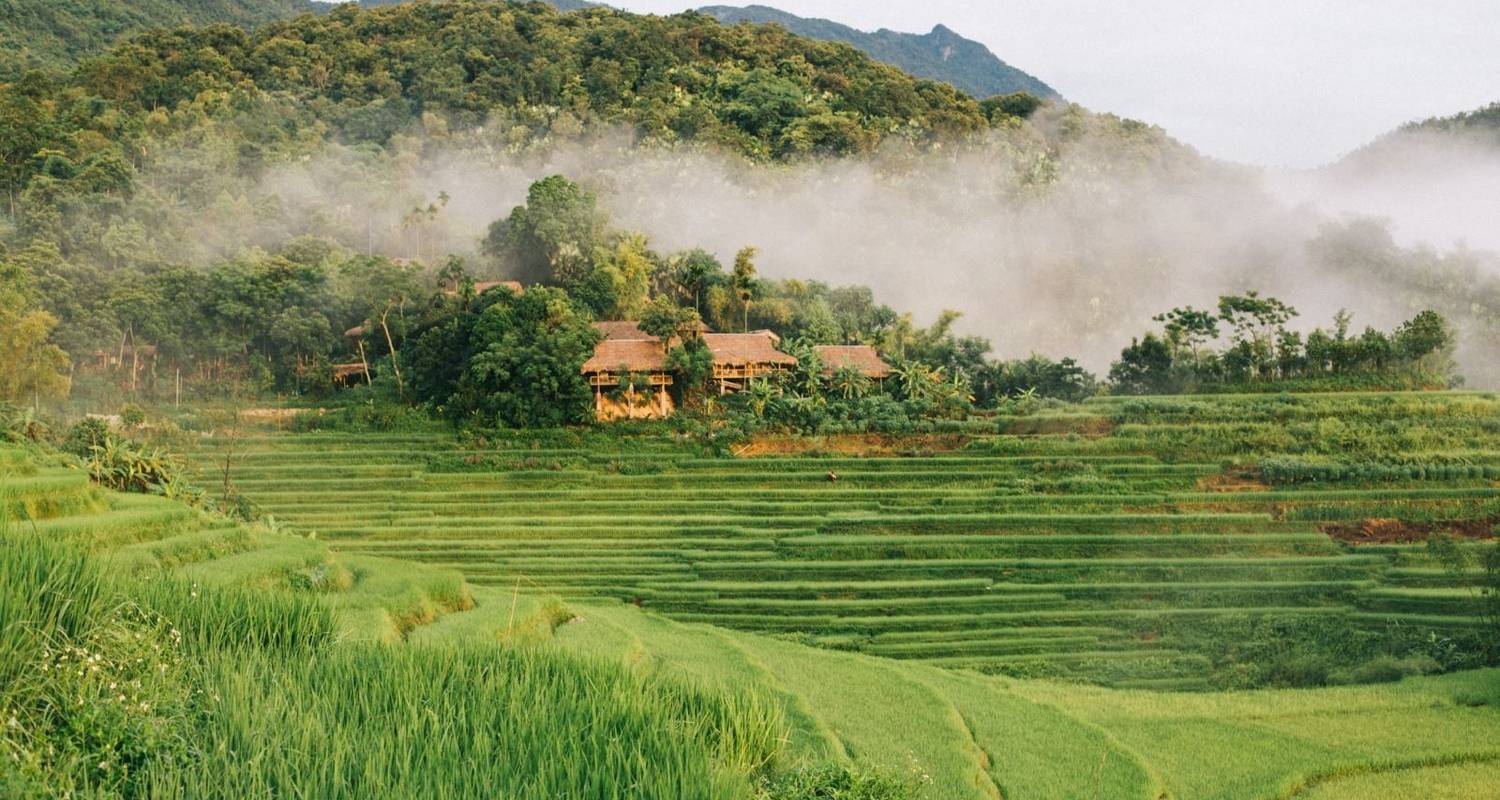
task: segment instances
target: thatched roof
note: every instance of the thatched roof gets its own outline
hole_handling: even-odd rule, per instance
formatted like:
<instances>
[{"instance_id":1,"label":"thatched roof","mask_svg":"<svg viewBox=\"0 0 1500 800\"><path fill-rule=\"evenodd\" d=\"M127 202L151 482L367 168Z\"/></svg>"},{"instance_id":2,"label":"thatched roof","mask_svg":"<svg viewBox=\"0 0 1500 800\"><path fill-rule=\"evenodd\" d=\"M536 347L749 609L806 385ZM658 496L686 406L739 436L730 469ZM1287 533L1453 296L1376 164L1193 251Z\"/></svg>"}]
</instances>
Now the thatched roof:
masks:
<instances>
[{"instance_id":1,"label":"thatched roof","mask_svg":"<svg viewBox=\"0 0 1500 800\"><path fill-rule=\"evenodd\" d=\"M889 365L884 362L874 348L866 345L835 346L824 345L813 348L823 362L823 373L828 376L842 368L853 368L865 377L873 379L884 379L892 373Z\"/></svg>"},{"instance_id":2,"label":"thatched roof","mask_svg":"<svg viewBox=\"0 0 1500 800\"><path fill-rule=\"evenodd\" d=\"M505 287L517 295L524 294L524 286L518 281L493 281L478 281L473 284L475 296L481 295L487 290L498 287ZM457 289L444 290L443 295L450 297L457 297L461 292Z\"/></svg>"},{"instance_id":3,"label":"thatched roof","mask_svg":"<svg viewBox=\"0 0 1500 800\"><path fill-rule=\"evenodd\" d=\"M657 341L657 338L646 333L639 328L639 322L627 320L612 320L608 321L596 321L592 325L604 335L605 340L636 340Z\"/></svg>"},{"instance_id":4,"label":"thatched roof","mask_svg":"<svg viewBox=\"0 0 1500 800\"><path fill-rule=\"evenodd\" d=\"M645 372L664 371L666 367L666 352L660 343L653 339L607 339L597 344L593 355L582 365L581 374L619 371L622 367L629 372Z\"/></svg>"},{"instance_id":5,"label":"thatched roof","mask_svg":"<svg viewBox=\"0 0 1500 800\"><path fill-rule=\"evenodd\" d=\"M724 366L742 366L748 364L768 364L790 366L798 363L796 358L775 349L773 339L775 335L765 331L748 333L705 333L702 339L712 353L714 364Z\"/></svg>"},{"instance_id":6,"label":"thatched roof","mask_svg":"<svg viewBox=\"0 0 1500 800\"><path fill-rule=\"evenodd\" d=\"M479 281L474 284L474 290L476 295L481 294L490 289L498 287L503 287L510 290L517 295L524 294L524 287L519 281Z\"/></svg>"}]
</instances>

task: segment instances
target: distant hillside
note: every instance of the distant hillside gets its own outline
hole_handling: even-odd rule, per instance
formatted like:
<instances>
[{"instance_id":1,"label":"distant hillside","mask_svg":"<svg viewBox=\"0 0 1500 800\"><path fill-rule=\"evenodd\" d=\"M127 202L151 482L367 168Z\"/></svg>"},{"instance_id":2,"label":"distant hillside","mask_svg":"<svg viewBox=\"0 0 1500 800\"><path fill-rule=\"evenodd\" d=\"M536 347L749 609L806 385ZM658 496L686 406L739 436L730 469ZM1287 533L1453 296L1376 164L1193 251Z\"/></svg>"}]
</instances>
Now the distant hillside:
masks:
<instances>
[{"instance_id":1,"label":"distant hillside","mask_svg":"<svg viewBox=\"0 0 1500 800\"><path fill-rule=\"evenodd\" d=\"M1435 146L1447 148L1458 146L1477 148L1481 150L1491 147L1500 147L1500 101L1481 108L1451 115L1410 122L1382 135L1348 154L1330 167L1334 169L1368 168L1374 165L1389 167L1414 158L1413 150L1419 148L1430 150Z\"/></svg>"},{"instance_id":2,"label":"distant hillside","mask_svg":"<svg viewBox=\"0 0 1500 800\"><path fill-rule=\"evenodd\" d=\"M1399 128L1394 135L1405 133L1427 132L1457 134L1487 139L1496 144L1500 144L1500 102L1496 102L1482 108L1445 117L1431 118L1423 121L1410 123Z\"/></svg>"},{"instance_id":3,"label":"distant hillside","mask_svg":"<svg viewBox=\"0 0 1500 800\"><path fill-rule=\"evenodd\" d=\"M776 23L799 35L821 40L845 42L861 50L875 59L898 67L914 76L946 82L978 98L1024 91L1045 98L1057 98L1058 93L1039 79L1005 63L982 44L965 38L940 24L927 34L904 33L883 29L873 33L863 32L833 21L801 17L766 6L753 5L748 7L708 6L698 10L726 22Z\"/></svg>"},{"instance_id":4,"label":"distant hillside","mask_svg":"<svg viewBox=\"0 0 1500 800\"><path fill-rule=\"evenodd\" d=\"M193 24L228 23L248 27L327 7L309 0L105 0L0 0L0 78L31 68L67 67L83 58L101 53L122 39L148 29Z\"/></svg>"}]
</instances>

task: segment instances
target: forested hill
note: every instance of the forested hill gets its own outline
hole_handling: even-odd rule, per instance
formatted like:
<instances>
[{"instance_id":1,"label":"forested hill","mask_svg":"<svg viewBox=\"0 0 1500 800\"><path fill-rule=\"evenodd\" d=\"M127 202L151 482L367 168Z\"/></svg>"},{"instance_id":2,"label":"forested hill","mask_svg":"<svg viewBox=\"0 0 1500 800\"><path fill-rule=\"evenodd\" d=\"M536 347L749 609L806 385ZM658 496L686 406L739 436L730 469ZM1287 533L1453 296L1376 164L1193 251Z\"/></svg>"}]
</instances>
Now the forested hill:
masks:
<instances>
[{"instance_id":1,"label":"forested hill","mask_svg":"<svg viewBox=\"0 0 1500 800\"><path fill-rule=\"evenodd\" d=\"M1428 132L1474 138L1500 145L1500 102L1496 102L1482 108L1445 117L1432 118L1402 126L1393 135Z\"/></svg>"},{"instance_id":2,"label":"forested hill","mask_svg":"<svg viewBox=\"0 0 1500 800\"><path fill-rule=\"evenodd\" d=\"M152 28L194 24L226 23L248 27L326 7L309 0L0 0L0 80L27 69L50 67L67 68L82 58L102 52L128 36Z\"/></svg>"},{"instance_id":3,"label":"forested hill","mask_svg":"<svg viewBox=\"0 0 1500 800\"><path fill-rule=\"evenodd\" d=\"M430 115L456 127L501 122L521 133L574 135L590 127L632 126L647 140L711 142L757 159L810 153L846 154L871 150L888 136L916 140L982 131L995 113L948 85L914 78L842 44L814 41L773 26L725 26L707 15L643 16L603 9L562 14L540 3L455 2L407 4L371 9L349 6L263 26L252 32L226 26L151 31L82 67L74 79L77 88L108 103L110 114L164 113L215 95L234 99L228 108L203 109L207 114L232 113L236 103L275 102L277 124L261 131L255 149L262 152L301 127L314 124L346 142L380 142ZM40 147L21 148L22 172Z\"/></svg>"},{"instance_id":4,"label":"forested hill","mask_svg":"<svg viewBox=\"0 0 1500 800\"><path fill-rule=\"evenodd\" d=\"M1434 147L1444 150L1457 146L1471 148L1482 154L1492 148L1494 153L1500 154L1500 101L1484 107L1447 116L1409 122L1377 138L1348 154L1330 167L1337 170L1401 167L1412 162L1414 149L1432 151Z\"/></svg>"},{"instance_id":5,"label":"forested hill","mask_svg":"<svg viewBox=\"0 0 1500 800\"><path fill-rule=\"evenodd\" d=\"M776 23L794 33L816 39L848 43L880 61L894 65L915 76L946 82L978 98L1024 91L1042 98L1057 98L1057 92L1041 80L1004 62L981 43L967 39L941 24L926 34L905 33L882 29L873 33L861 31L826 19L806 18L766 6L753 5L745 7L707 6L698 10L726 22Z\"/></svg>"}]
</instances>

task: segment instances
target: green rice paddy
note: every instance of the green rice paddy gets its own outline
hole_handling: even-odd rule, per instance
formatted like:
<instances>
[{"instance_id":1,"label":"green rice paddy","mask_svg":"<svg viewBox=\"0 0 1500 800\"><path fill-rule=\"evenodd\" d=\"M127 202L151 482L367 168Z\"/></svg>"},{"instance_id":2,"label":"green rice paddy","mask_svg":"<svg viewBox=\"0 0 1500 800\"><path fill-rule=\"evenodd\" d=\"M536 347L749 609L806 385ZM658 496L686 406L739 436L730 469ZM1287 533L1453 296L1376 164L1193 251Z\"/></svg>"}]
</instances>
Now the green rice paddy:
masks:
<instances>
[{"instance_id":1,"label":"green rice paddy","mask_svg":"<svg viewBox=\"0 0 1500 800\"><path fill-rule=\"evenodd\" d=\"M569 448L566 433L508 437L480 448L441 434L296 435L269 431L191 439L190 452L207 479L220 479L227 458L233 487L253 500L257 509L346 553L366 553L458 571L472 584L555 594L570 601L618 600L683 621L795 636L806 643L1003 674L1075 678L1119 685L1206 686L1202 659L1222 656L1203 632L1222 618L1317 618L1378 636L1478 630L1479 593L1436 570L1411 587L1411 570L1429 568L1423 533L1371 549L1330 538L1327 525L1389 517L1432 525L1500 521L1500 404L1491 394L1444 395L1248 396L1094 401L1074 415L1111 434L1009 435L1003 419L956 450L873 457L832 454L710 459L664 436L619 436L607 450L588 440ZM1354 467L1319 452L1330 435L1348 439ZM1308 464L1293 482L1281 482L1290 453Z\"/></svg>"}]
</instances>

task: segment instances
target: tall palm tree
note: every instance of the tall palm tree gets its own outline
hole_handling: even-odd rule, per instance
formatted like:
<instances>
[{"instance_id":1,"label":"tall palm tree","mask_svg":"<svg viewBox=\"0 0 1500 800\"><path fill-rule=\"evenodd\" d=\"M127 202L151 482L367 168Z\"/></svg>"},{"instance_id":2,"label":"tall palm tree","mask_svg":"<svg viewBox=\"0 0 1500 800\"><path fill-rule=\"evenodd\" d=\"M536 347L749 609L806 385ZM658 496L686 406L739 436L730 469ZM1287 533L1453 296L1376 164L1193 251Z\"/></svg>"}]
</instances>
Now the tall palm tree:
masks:
<instances>
[{"instance_id":1,"label":"tall palm tree","mask_svg":"<svg viewBox=\"0 0 1500 800\"><path fill-rule=\"evenodd\" d=\"M736 255L731 281L731 284L742 304L743 312L743 319L742 330L748 332L748 316L755 287L757 270L754 261L758 251L754 246L748 246L741 249Z\"/></svg>"}]
</instances>

